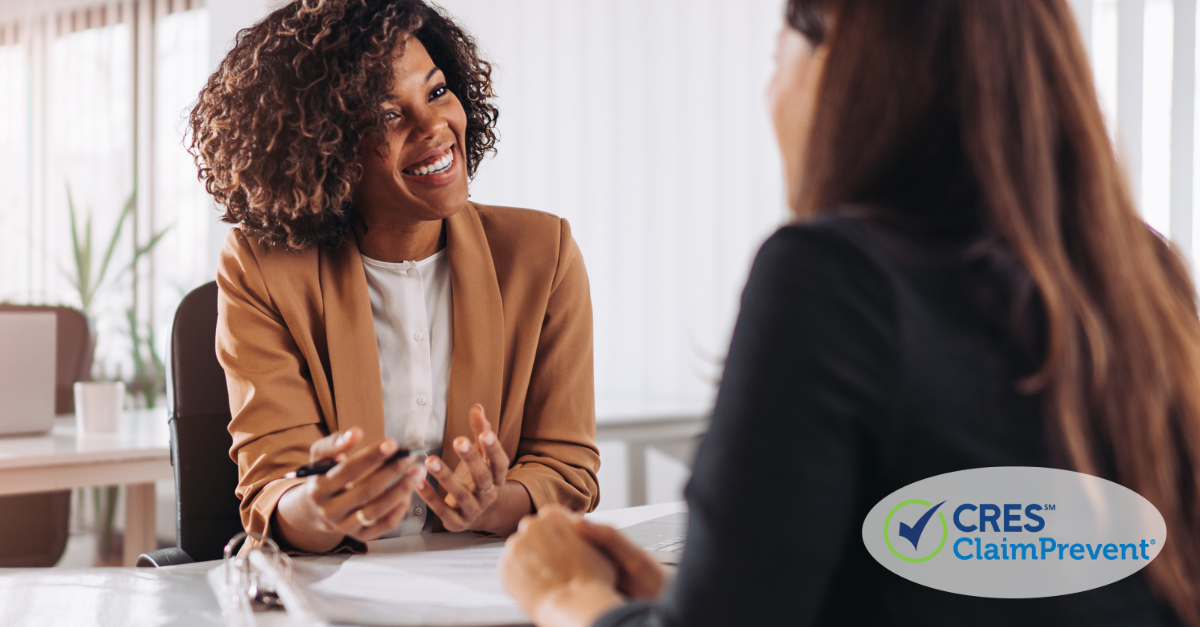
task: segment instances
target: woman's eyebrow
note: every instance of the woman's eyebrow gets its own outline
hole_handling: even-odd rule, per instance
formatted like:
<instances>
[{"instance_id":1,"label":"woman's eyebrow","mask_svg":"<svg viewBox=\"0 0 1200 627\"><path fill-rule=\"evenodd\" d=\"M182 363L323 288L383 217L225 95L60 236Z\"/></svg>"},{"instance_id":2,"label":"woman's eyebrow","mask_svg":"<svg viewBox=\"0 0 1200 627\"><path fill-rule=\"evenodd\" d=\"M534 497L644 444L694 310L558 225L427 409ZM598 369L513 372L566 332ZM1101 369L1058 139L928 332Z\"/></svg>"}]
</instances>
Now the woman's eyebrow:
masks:
<instances>
[{"instance_id":1,"label":"woman's eyebrow","mask_svg":"<svg viewBox=\"0 0 1200 627\"><path fill-rule=\"evenodd\" d=\"M429 72L426 77L425 81L428 82L434 75L436 73L441 69L435 65Z\"/></svg>"}]
</instances>

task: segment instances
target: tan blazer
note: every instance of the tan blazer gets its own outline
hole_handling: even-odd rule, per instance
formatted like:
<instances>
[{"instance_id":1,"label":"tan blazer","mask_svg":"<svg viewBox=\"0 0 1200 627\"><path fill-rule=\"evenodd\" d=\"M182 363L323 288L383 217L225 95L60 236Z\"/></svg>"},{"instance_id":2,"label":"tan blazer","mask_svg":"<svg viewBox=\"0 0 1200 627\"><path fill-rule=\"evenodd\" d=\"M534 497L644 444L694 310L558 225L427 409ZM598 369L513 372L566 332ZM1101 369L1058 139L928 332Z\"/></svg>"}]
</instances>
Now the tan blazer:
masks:
<instances>
[{"instance_id":1,"label":"tan blazer","mask_svg":"<svg viewBox=\"0 0 1200 627\"><path fill-rule=\"evenodd\" d=\"M473 204L447 220L447 250L451 271L454 338L447 407L444 460L464 479L467 470L449 444L459 435L472 436L467 420L469 407L480 402L512 463L508 478L526 487L536 508L556 502L578 511L591 511L599 501L597 478L599 458L595 443L592 320L589 287L583 260L566 221L546 213ZM216 344L218 357L226 372L231 408L232 458L238 463L242 521L247 531L268 535L271 516L282 493L304 479L285 479L283 475L309 461L309 445L329 433L357 426L364 430L363 447L385 438L380 366L366 279L355 237L351 236L338 248L321 247L299 252L264 246L234 229L227 237L218 267L219 313Z\"/></svg>"}]
</instances>

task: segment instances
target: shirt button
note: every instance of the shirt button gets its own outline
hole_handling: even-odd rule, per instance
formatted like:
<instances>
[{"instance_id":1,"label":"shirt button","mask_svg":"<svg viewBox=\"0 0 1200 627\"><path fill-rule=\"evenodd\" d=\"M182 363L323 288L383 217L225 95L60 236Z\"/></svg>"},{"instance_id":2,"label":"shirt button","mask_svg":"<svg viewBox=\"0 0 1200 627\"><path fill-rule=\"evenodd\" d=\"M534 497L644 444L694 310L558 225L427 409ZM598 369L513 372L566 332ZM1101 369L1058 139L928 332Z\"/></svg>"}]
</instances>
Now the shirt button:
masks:
<instances>
[{"instance_id":1,"label":"shirt button","mask_svg":"<svg viewBox=\"0 0 1200 627\"><path fill-rule=\"evenodd\" d=\"M407 275L411 277L415 277L417 273L415 269L411 268L410 267L407 271Z\"/></svg>"},{"instance_id":2,"label":"shirt button","mask_svg":"<svg viewBox=\"0 0 1200 627\"><path fill-rule=\"evenodd\" d=\"M417 404L421 406L423 406L427 403L427 399L423 396L419 396L417 399Z\"/></svg>"},{"instance_id":3,"label":"shirt button","mask_svg":"<svg viewBox=\"0 0 1200 627\"><path fill-rule=\"evenodd\" d=\"M415 515L419 516L423 514L423 510L420 506L416 506L413 511L414 515Z\"/></svg>"},{"instance_id":4,"label":"shirt button","mask_svg":"<svg viewBox=\"0 0 1200 627\"><path fill-rule=\"evenodd\" d=\"M416 332L414 336L416 341L422 341L424 337L423 333L419 332Z\"/></svg>"}]
</instances>

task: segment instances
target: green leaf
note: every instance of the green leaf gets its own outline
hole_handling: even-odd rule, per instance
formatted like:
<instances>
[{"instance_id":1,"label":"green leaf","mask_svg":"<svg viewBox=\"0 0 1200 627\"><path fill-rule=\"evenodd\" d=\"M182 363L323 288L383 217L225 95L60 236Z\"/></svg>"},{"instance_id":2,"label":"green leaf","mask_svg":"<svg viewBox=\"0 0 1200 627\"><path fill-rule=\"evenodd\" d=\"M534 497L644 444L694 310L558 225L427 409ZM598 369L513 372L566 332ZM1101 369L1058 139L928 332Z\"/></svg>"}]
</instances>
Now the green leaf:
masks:
<instances>
[{"instance_id":1,"label":"green leaf","mask_svg":"<svg viewBox=\"0 0 1200 627\"><path fill-rule=\"evenodd\" d=\"M135 206L137 191L135 189L128 198L120 215L116 226L112 234L99 271L95 282L96 288L102 284L115 251L126 220L132 212Z\"/></svg>"},{"instance_id":2,"label":"green leaf","mask_svg":"<svg viewBox=\"0 0 1200 627\"><path fill-rule=\"evenodd\" d=\"M135 261L144 255L152 251L161 240L169 231L171 227L169 226L153 236L148 243L135 251L134 257Z\"/></svg>"},{"instance_id":3,"label":"green leaf","mask_svg":"<svg viewBox=\"0 0 1200 627\"><path fill-rule=\"evenodd\" d=\"M81 241L76 211L69 182L66 187L72 242L74 269L73 275L68 275L79 299L81 307L87 315L90 311L90 298L88 276L90 257ZM89 216L88 227L90 232L90 214Z\"/></svg>"}]
</instances>

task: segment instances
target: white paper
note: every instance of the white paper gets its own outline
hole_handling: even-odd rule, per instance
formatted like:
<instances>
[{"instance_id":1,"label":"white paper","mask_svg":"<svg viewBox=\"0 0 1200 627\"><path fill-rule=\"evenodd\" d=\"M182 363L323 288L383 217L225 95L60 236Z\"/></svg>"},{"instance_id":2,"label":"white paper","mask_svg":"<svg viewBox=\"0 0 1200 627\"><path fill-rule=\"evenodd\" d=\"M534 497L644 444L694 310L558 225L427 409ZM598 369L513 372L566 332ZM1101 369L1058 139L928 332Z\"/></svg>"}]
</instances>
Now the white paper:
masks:
<instances>
[{"instance_id":1,"label":"white paper","mask_svg":"<svg viewBox=\"0 0 1200 627\"><path fill-rule=\"evenodd\" d=\"M505 593L496 570L503 546L482 547L414 553L355 555L342 564L335 574L313 585L313 590L327 595L401 605L439 606L468 609L496 608L515 609L516 603Z\"/></svg>"}]
</instances>

